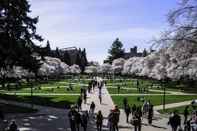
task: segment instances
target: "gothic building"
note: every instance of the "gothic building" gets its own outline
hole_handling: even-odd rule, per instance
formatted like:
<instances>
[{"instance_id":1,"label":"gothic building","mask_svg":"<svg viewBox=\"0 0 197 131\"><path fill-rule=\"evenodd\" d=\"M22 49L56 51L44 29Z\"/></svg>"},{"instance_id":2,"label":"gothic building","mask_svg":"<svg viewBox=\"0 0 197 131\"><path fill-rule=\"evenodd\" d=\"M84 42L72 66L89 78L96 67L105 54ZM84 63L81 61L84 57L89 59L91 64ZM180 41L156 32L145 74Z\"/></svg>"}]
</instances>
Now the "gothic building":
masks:
<instances>
[{"instance_id":1,"label":"gothic building","mask_svg":"<svg viewBox=\"0 0 197 131\"><path fill-rule=\"evenodd\" d=\"M148 53L147 52L144 48L144 51L142 52L138 52L137 50L137 46L132 47L134 48L130 48L130 52L125 52L124 54L124 58L127 59L128 59L132 57L143 57L147 56Z\"/></svg>"}]
</instances>

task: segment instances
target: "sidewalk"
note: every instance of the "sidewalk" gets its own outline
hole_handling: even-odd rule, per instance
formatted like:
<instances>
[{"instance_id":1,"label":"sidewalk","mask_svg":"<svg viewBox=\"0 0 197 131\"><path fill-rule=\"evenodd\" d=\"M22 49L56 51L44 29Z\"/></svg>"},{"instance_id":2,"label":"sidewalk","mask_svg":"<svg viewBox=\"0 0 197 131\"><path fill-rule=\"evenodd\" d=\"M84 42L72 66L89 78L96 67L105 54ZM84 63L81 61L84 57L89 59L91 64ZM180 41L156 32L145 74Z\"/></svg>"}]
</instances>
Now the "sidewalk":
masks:
<instances>
[{"instance_id":1,"label":"sidewalk","mask_svg":"<svg viewBox=\"0 0 197 131\"><path fill-rule=\"evenodd\" d=\"M166 104L165 107L166 109L173 108L177 107L184 106L191 104L191 100L189 101L180 102L176 103ZM162 110L163 109L163 105L158 105L160 106L155 106L154 109L157 110Z\"/></svg>"}]
</instances>

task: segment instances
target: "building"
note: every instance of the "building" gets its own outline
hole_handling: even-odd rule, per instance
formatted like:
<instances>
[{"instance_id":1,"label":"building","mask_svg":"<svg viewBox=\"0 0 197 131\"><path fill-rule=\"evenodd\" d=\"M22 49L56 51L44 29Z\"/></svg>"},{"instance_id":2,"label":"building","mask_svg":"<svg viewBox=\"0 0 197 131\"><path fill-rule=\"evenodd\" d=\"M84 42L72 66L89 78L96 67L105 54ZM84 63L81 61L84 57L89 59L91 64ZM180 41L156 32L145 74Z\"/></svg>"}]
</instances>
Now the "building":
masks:
<instances>
[{"instance_id":1,"label":"building","mask_svg":"<svg viewBox=\"0 0 197 131\"><path fill-rule=\"evenodd\" d=\"M147 56L148 53L147 52L144 48L144 51L142 52L138 52L137 50L137 46L132 47L134 48L130 48L130 52L125 52L124 54L124 58L127 59L128 59L132 57L143 57Z\"/></svg>"},{"instance_id":2,"label":"building","mask_svg":"<svg viewBox=\"0 0 197 131\"><path fill-rule=\"evenodd\" d=\"M82 51L79 47L79 49L75 47L67 47L69 48L64 48L60 49L56 48L56 50L52 50L52 56L60 59L67 64L71 66L72 65L77 64L75 65L79 65L82 70L82 72L85 68L85 65L86 67L88 63L86 55L86 52L85 47Z\"/></svg>"}]
</instances>

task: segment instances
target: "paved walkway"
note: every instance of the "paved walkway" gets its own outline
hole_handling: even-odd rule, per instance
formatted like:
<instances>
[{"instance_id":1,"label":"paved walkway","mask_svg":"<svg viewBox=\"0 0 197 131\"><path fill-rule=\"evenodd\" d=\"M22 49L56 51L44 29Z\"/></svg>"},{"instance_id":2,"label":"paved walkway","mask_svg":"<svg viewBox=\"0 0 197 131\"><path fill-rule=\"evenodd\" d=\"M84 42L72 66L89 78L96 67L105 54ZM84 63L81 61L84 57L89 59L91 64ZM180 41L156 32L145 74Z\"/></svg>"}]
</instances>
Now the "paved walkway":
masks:
<instances>
[{"instance_id":1,"label":"paved walkway","mask_svg":"<svg viewBox=\"0 0 197 131\"><path fill-rule=\"evenodd\" d=\"M180 102L176 103L166 104L165 107L166 109L173 108L177 107L184 106L191 104L191 100L189 101ZM163 109L163 105L158 105L160 106L155 106L154 109L157 110L162 110Z\"/></svg>"}]
</instances>

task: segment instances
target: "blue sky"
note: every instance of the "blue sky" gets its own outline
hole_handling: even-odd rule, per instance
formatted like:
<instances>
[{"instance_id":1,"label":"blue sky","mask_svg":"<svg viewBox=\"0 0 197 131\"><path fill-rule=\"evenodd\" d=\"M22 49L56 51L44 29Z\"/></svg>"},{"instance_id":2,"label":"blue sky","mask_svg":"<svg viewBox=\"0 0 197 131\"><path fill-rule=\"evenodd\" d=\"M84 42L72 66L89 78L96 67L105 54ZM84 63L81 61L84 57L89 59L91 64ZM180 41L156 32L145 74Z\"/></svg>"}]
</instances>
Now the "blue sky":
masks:
<instances>
[{"instance_id":1,"label":"blue sky","mask_svg":"<svg viewBox=\"0 0 197 131\"><path fill-rule=\"evenodd\" d=\"M49 40L53 49L57 47L62 48L74 46L82 48L86 48L88 60L92 60L101 62L106 58L108 54L108 50L114 40L118 37L123 43L126 50L127 51L130 47L137 46L141 49L148 48L151 46L149 41L158 36L163 31L168 27L166 16L169 11L177 6L178 0L30 0L31 8L32 11L31 16L39 16L39 22L37 26L37 32L43 36L45 40Z\"/></svg>"}]
</instances>

